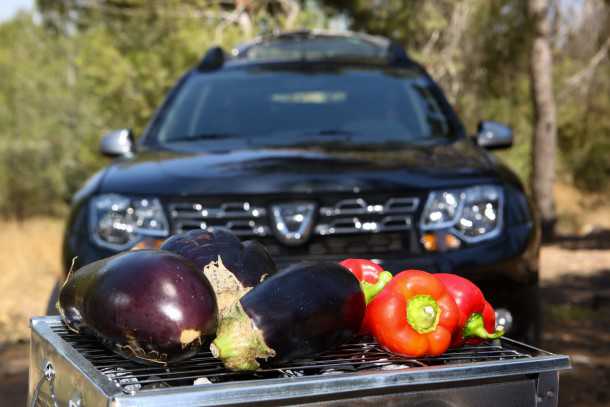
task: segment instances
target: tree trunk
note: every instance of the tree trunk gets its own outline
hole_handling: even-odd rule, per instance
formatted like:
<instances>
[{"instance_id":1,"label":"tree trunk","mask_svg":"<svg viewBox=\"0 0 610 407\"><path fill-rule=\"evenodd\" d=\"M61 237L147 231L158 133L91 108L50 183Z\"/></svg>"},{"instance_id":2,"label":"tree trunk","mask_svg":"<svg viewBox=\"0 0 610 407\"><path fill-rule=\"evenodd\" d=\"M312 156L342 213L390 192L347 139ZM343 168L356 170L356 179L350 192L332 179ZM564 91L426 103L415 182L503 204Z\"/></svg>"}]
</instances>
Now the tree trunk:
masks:
<instances>
[{"instance_id":1,"label":"tree trunk","mask_svg":"<svg viewBox=\"0 0 610 407\"><path fill-rule=\"evenodd\" d=\"M530 76L531 92L534 110L534 133L532 149L532 169L530 177L530 184L534 199L541 216L543 231L543 237L552 237L556 219L553 192L553 186L555 178L556 143L556 117L555 102L553 92L552 74L553 62L550 41L549 0L528 0L528 8L534 31L530 59Z\"/></svg>"}]
</instances>

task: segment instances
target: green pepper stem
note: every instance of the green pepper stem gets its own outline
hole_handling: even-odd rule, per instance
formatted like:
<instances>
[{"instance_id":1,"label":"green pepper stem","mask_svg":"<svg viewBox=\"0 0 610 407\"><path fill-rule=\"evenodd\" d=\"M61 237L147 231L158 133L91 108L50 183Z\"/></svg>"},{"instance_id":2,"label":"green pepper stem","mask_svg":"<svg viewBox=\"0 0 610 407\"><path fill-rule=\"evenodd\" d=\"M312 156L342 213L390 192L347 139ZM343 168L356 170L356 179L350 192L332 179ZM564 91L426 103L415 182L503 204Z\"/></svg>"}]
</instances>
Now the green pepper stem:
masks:
<instances>
[{"instance_id":1,"label":"green pepper stem","mask_svg":"<svg viewBox=\"0 0 610 407\"><path fill-rule=\"evenodd\" d=\"M440 318L440 309L438 304L432 296L428 295L417 295L408 300L407 306L407 321L415 331L421 334L432 332L436 329Z\"/></svg>"},{"instance_id":2,"label":"green pepper stem","mask_svg":"<svg viewBox=\"0 0 610 407\"><path fill-rule=\"evenodd\" d=\"M391 273L387 271L380 272L377 282L373 284L363 280L360 283L361 288L365 296L365 301L367 305L385 286L393 277Z\"/></svg>"},{"instance_id":3,"label":"green pepper stem","mask_svg":"<svg viewBox=\"0 0 610 407\"><path fill-rule=\"evenodd\" d=\"M493 333L489 333L484 326L484 319L480 313L473 313L469 318L464 328L463 333L464 338L496 339L500 337L504 334L504 330L497 330Z\"/></svg>"}]
</instances>

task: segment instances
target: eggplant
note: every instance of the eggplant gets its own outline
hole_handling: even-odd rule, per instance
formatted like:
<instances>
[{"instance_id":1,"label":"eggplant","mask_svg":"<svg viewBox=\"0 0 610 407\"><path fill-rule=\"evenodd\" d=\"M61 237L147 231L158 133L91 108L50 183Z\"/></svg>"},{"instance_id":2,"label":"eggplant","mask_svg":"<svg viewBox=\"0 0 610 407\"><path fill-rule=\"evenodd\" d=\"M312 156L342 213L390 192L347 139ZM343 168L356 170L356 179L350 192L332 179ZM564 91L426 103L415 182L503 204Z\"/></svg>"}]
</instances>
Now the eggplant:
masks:
<instances>
[{"instance_id":1,"label":"eggplant","mask_svg":"<svg viewBox=\"0 0 610 407\"><path fill-rule=\"evenodd\" d=\"M215 291L221 316L232 303L268 276L274 274L277 270L274 262L269 254L261 244L255 241L240 242L239 238L227 229L219 228L213 228L204 230L195 230L173 236L169 238L161 245L161 249L176 253L192 261L198 269L202 270L212 285Z\"/></svg>"},{"instance_id":2,"label":"eggplant","mask_svg":"<svg viewBox=\"0 0 610 407\"><path fill-rule=\"evenodd\" d=\"M365 299L357 278L347 269L337 263L318 262L296 264L270 277L254 288L233 304L220 321L216 338L210 347L214 356L222 360L225 366L232 370L255 370L260 366L256 358L269 359L275 364L303 357L311 357L344 343L358 333L365 313Z\"/></svg>"},{"instance_id":3,"label":"eggplant","mask_svg":"<svg viewBox=\"0 0 610 407\"><path fill-rule=\"evenodd\" d=\"M57 308L63 320L73 332L94 334L108 348L132 360L147 364L159 364L163 365L184 359L194 354L211 335L215 334L218 321L218 312L214 291L204 275L189 261L174 253L156 250L141 250L122 253L90 264L74 272L70 272L66 281L60 290Z\"/></svg>"}]
</instances>

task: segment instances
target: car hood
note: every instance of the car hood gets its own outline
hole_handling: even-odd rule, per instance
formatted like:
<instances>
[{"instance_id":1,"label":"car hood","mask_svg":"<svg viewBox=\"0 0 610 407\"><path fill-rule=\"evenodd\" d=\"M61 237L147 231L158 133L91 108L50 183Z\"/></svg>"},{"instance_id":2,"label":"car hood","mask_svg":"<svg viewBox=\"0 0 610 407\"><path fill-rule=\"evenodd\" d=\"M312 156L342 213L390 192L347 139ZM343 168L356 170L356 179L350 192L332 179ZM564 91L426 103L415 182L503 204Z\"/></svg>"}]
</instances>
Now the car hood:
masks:
<instances>
[{"instance_id":1,"label":"car hood","mask_svg":"<svg viewBox=\"0 0 610 407\"><path fill-rule=\"evenodd\" d=\"M466 185L476 182L490 182L497 176L496 166L489 155L465 138L448 144L420 147L404 147L377 149L323 149L319 147L303 148L244 149L229 151L201 152L142 151L133 159L116 162L109 167L100 186L100 191L130 194L186 196L219 194L270 194L283 193L354 192L374 190L421 189Z\"/></svg>"}]
</instances>

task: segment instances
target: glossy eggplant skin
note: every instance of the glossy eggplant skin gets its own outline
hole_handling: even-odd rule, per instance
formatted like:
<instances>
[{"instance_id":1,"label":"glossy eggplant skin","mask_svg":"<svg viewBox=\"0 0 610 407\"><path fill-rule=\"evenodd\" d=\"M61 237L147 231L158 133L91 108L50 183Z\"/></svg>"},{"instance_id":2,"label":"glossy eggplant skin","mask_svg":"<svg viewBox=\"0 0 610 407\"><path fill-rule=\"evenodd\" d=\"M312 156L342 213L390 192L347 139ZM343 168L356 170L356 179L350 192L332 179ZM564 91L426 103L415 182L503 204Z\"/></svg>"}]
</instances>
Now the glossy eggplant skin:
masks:
<instances>
[{"instance_id":1,"label":"glossy eggplant skin","mask_svg":"<svg viewBox=\"0 0 610 407\"><path fill-rule=\"evenodd\" d=\"M133 360L144 363L163 364L174 362L189 357L197 351L208 336L215 334L218 318L216 299L212 287L203 274L197 270L191 262L173 253L155 250L138 250L119 254L90 264L70 274L59 295L58 308L65 323L74 331L94 334L109 348Z\"/></svg>"},{"instance_id":2,"label":"glossy eggplant skin","mask_svg":"<svg viewBox=\"0 0 610 407\"><path fill-rule=\"evenodd\" d=\"M291 360L296 358L313 356L342 344L358 333L365 311L365 300L357 280L350 271L336 263L326 262L296 264L267 279L241 298L240 302L244 311L262 333L266 345L275 351L274 363Z\"/></svg>"},{"instance_id":3,"label":"glossy eggplant skin","mask_svg":"<svg viewBox=\"0 0 610 407\"><path fill-rule=\"evenodd\" d=\"M269 275L274 274L277 270L274 262L263 246L255 241L240 242L239 238L227 229L220 228L203 230L194 230L170 237L161 245L161 249L176 253L192 261L200 271L209 264L216 261L220 257L224 265L237 279L243 287L253 287Z\"/></svg>"},{"instance_id":4,"label":"glossy eggplant skin","mask_svg":"<svg viewBox=\"0 0 610 407\"><path fill-rule=\"evenodd\" d=\"M242 243L243 248L242 255L242 271L240 280L246 287L253 287L257 285L265 279L277 273L277 268L275 263L271 256L267 251L265 247L257 241L253 240L249 240Z\"/></svg>"}]
</instances>

